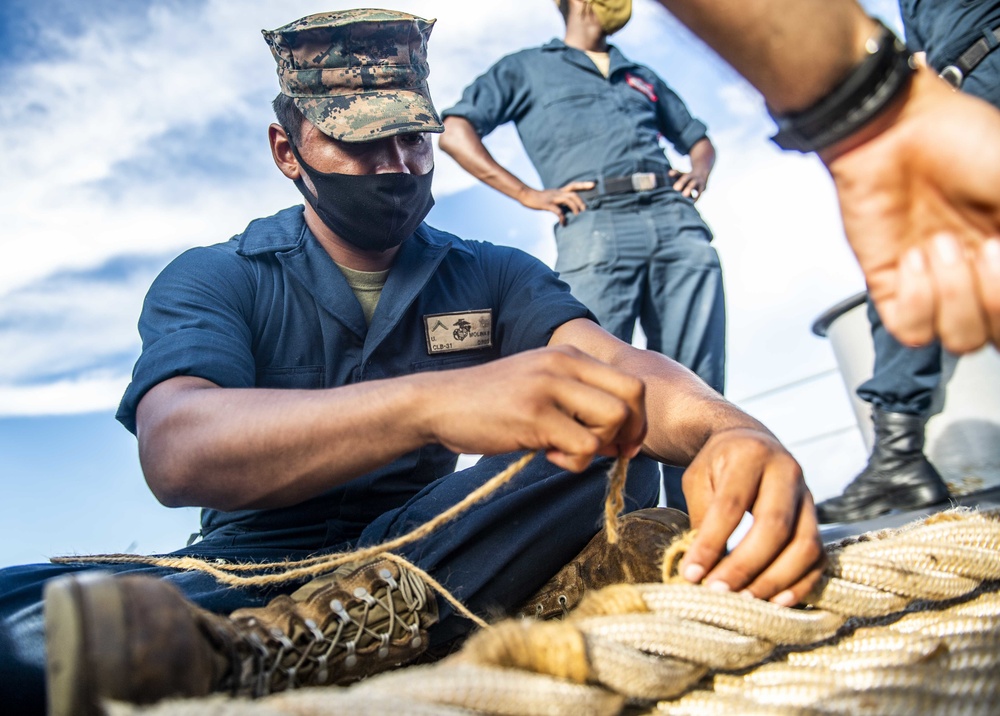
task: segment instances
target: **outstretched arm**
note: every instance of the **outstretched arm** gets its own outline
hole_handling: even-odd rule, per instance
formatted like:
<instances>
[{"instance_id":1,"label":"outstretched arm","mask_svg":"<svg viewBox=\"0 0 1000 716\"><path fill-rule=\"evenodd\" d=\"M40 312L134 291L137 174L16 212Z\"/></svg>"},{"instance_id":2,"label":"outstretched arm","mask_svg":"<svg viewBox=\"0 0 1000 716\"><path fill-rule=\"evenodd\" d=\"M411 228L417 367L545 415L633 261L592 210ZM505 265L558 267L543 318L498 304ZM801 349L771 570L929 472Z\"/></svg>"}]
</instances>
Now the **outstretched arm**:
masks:
<instances>
[{"instance_id":1,"label":"outstretched arm","mask_svg":"<svg viewBox=\"0 0 1000 716\"><path fill-rule=\"evenodd\" d=\"M771 107L778 112L786 113L804 109L829 92L865 54L865 43L877 26L853 0L671 0L658 0L661 4L702 39L761 92Z\"/></svg>"},{"instance_id":2,"label":"outstretched arm","mask_svg":"<svg viewBox=\"0 0 1000 716\"><path fill-rule=\"evenodd\" d=\"M555 331L550 345L572 345L622 371L641 377L646 386L645 400L648 428L643 446L645 453L670 464L688 466L682 481L693 525L699 532L681 564L681 574L692 582L704 581L714 588L749 592L755 596L788 606L800 602L820 576L824 559L813 502L797 462L763 425L724 399L683 366L655 352L639 350L616 339L589 321L581 319L568 322ZM725 555L726 543L747 511L755 517L753 526L730 555Z\"/></svg>"},{"instance_id":3,"label":"outstretched arm","mask_svg":"<svg viewBox=\"0 0 1000 716\"><path fill-rule=\"evenodd\" d=\"M889 331L904 343L918 345L938 336L946 348L959 353L974 350L989 342L1000 344L1000 197L994 190L1000 171L996 160L1000 152L1000 115L988 104L953 92L928 70L922 68L906 90L884 112L852 136L820 152L837 186L847 236L864 272L871 294ZM659 0L665 6L712 47L762 93L772 110L785 114L802 111L824 98L865 55L865 42L875 32L875 24L853 0L756 0L750 4L734 0Z\"/></svg>"},{"instance_id":4,"label":"outstretched arm","mask_svg":"<svg viewBox=\"0 0 1000 716\"><path fill-rule=\"evenodd\" d=\"M194 505L226 510L291 506L368 472L426 444L439 443L457 452L496 454L525 449L545 451L551 462L570 470L584 470L596 454L637 454L646 430L642 382L571 347L533 350L471 368L430 372L321 390L225 389L199 377L173 377L149 389L137 407L137 432L142 468L153 493L168 506Z\"/></svg>"},{"instance_id":5,"label":"outstretched arm","mask_svg":"<svg viewBox=\"0 0 1000 716\"><path fill-rule=\"evenodd\" d=\"M565 225L565 210L577 214L586 208L585 203L575 192L594 188L594 182L573 182L559 189L537 190L529 186L499 164L487 149L473 126L467 119L457 116L449 116L444 119L445 131L439 140L439 147L457 161L466 171L493 188L531 209L550 211L557 216L560 223Z\"/></svg>"}]
</instances>

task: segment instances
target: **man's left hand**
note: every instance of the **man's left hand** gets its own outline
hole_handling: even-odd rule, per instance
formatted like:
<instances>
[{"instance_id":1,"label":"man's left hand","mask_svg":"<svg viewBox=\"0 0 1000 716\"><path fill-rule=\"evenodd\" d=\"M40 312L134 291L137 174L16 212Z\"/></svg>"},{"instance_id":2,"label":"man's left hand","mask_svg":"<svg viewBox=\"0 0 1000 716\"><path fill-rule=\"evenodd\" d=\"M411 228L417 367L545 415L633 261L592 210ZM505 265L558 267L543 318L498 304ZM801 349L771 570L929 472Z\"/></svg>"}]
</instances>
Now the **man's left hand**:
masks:
<instances>
[{"instance_id":1,"label":"man's left hand","mask_svg":"<svg viewBox=\"0 0 1000 716\"><path fill-rule=\"evenodd\" d=\"M680 574L691 582L704 582L709 588L727 591L746 591L754 596L787 606L799 603L822 574L825 558L812 496L807 488L799 465L778 440L766 432L750 428L735 428L716 433L706 443L685 472L683 483L693 527L698 530L697 536L680 565ZM725 555L728 540L748 510L753 515L753 526L731 553Z\"/></svg>"},{"instance_id":2,"label":"man's left hand","mask_svg":"<svg viewBox=\"0 0 1000 716\"><path fill-rule=\"evenodd\" d=\"M686 174L672 168L669 173L670 178L674 180L673 189L695 202L701 197L707 185L707 177L693 171Z\"/></svg>"}]
</instances>

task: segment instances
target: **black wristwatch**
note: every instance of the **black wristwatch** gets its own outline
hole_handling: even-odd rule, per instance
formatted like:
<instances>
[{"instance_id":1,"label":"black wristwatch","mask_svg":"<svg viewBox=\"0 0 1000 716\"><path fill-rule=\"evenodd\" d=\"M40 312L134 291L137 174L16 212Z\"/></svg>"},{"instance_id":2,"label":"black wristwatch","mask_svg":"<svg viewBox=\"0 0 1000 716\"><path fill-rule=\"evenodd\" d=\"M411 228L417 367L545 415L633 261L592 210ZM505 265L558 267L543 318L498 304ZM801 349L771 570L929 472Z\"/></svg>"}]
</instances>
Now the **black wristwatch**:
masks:
<instances>
[{"instance_id":1,"label":"black wristwatch","mask_svg":"<svg viewBox=\"0 0 1000 716\"><path fill-rule=\"evenodd\" d=\"M778 126L778 131L771 139L781 148L806 153L825 148L852 134L883 111L899 93L906 89L916 67L912 54L895 34L879 20L879 31L866 42L868 54L833 91L805 110L788 114L777 114L769 108L769 113Z\"/></svg>"}]
</instances>

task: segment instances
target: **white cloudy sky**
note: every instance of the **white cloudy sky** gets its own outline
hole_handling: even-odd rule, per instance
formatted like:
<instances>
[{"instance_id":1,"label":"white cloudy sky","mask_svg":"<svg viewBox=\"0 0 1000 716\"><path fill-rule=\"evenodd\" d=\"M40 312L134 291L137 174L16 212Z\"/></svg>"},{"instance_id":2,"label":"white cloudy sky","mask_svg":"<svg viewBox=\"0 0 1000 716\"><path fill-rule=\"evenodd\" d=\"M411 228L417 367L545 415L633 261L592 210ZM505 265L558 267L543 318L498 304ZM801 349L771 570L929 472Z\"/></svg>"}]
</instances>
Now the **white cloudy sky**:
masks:
<instances>
[{"instance_id":1,"label":"white cloudy sky","mask_svg":"<svg viewBox=\"0 0 1000 716\"><path fill-rule=\"evenodd\" d=\"M157 271L183 248L226 240L253 219L300 201L297 192L273 167L265 144L271 99L277 90L273 61L259 33L310 13L353 6L341 0L268 2L264 0L6 0L0 8L0 297L0 508L0 565L42 560L55 553L100 551L164 551L179 546L196 527L196 511L162 509L142 484L133 438L112 419L139 348L135 325L144 292ZM831 183L815 158L782 153L765 140L772 128L756 92L651 0L635 0L635 18L615 39L624 53L656 69L706 123L719 152L717 168L699 208L715 233L727 280L730 397L769 424L801 460L816 496L832 495L864 463L865 455L831 348L808 330L813 320L831 305L863 289L863 281L843 239ZM561 20L549 0L484 3L462 0L396 0L391 7L438 19L430 44L431 91L441 109L457 100L463 87L500 56L561 34ZM533 213L482 186L439 152L434 188L438 203L428 221L460 235L516 245L551 263L554 257L550 215ZM516 173L537 181L511 127L492 134L487 146ZM898 12L890 0L865 4L898 28Z\"/></svg>"}]
</instances>

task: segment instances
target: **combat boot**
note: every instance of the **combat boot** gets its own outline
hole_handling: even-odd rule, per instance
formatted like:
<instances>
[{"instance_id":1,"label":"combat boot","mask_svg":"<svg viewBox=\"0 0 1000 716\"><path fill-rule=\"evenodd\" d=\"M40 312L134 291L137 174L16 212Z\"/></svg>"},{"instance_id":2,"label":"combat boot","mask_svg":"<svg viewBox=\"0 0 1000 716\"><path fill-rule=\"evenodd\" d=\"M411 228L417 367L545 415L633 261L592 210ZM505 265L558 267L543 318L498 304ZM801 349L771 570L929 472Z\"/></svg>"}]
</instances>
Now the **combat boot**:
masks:
<instances>
[{"instance_id":1,"label":"combat boot","mask_svg":"<svg viewBox=\"0 0 1000 716\"><path fill-rule=\"evenodd\" d=\"M875 435L875 444L867 466L845 489L841 495L817 504L817 512L821 523L852 522L873 518L893 510L907 510L918 509L944 502L949 498L948 488L938 472L923 454L925 418L921 416L889 412L874 406L872 413Z\"/></svg>"},{"instance_id":2,"label":"combat boot","mask_svg":"<svg viewBox=\"0 0 1000 716\"><path fill-rule=\"evenodd\" d=\"M613 545L608 542L605 530L601 530L576 557L564 567L518 610L519 616L540 619L561 618L578 605L586 592L619 583L645 583L662 581L662 558L667 545L690 528L688 516L679 510L668 508L646 508L624 515L619 522L619 541Z\"/></svg>"},{"instance_id":3,"label":"combat boot","mask_svg":"<svg viewBox=\"0 0 1000 716\"><path fill-rule=\"evenodd\" d=\"M240 609L226 617L196 607L164 580L142 576L116 576L106 573L87 573L54 579L45 589L48 695L50 716L88 716L104 713L100 704L110 699L146 705L168 697L196 697L218 692L253 697L304 686L348 683L413 660L428 646L427 629L437 621L437 605L422 579L389 559L383 558L346 565L311 581L292 594L279 596L261 608Z\"/></svg>"}]
</instances>

